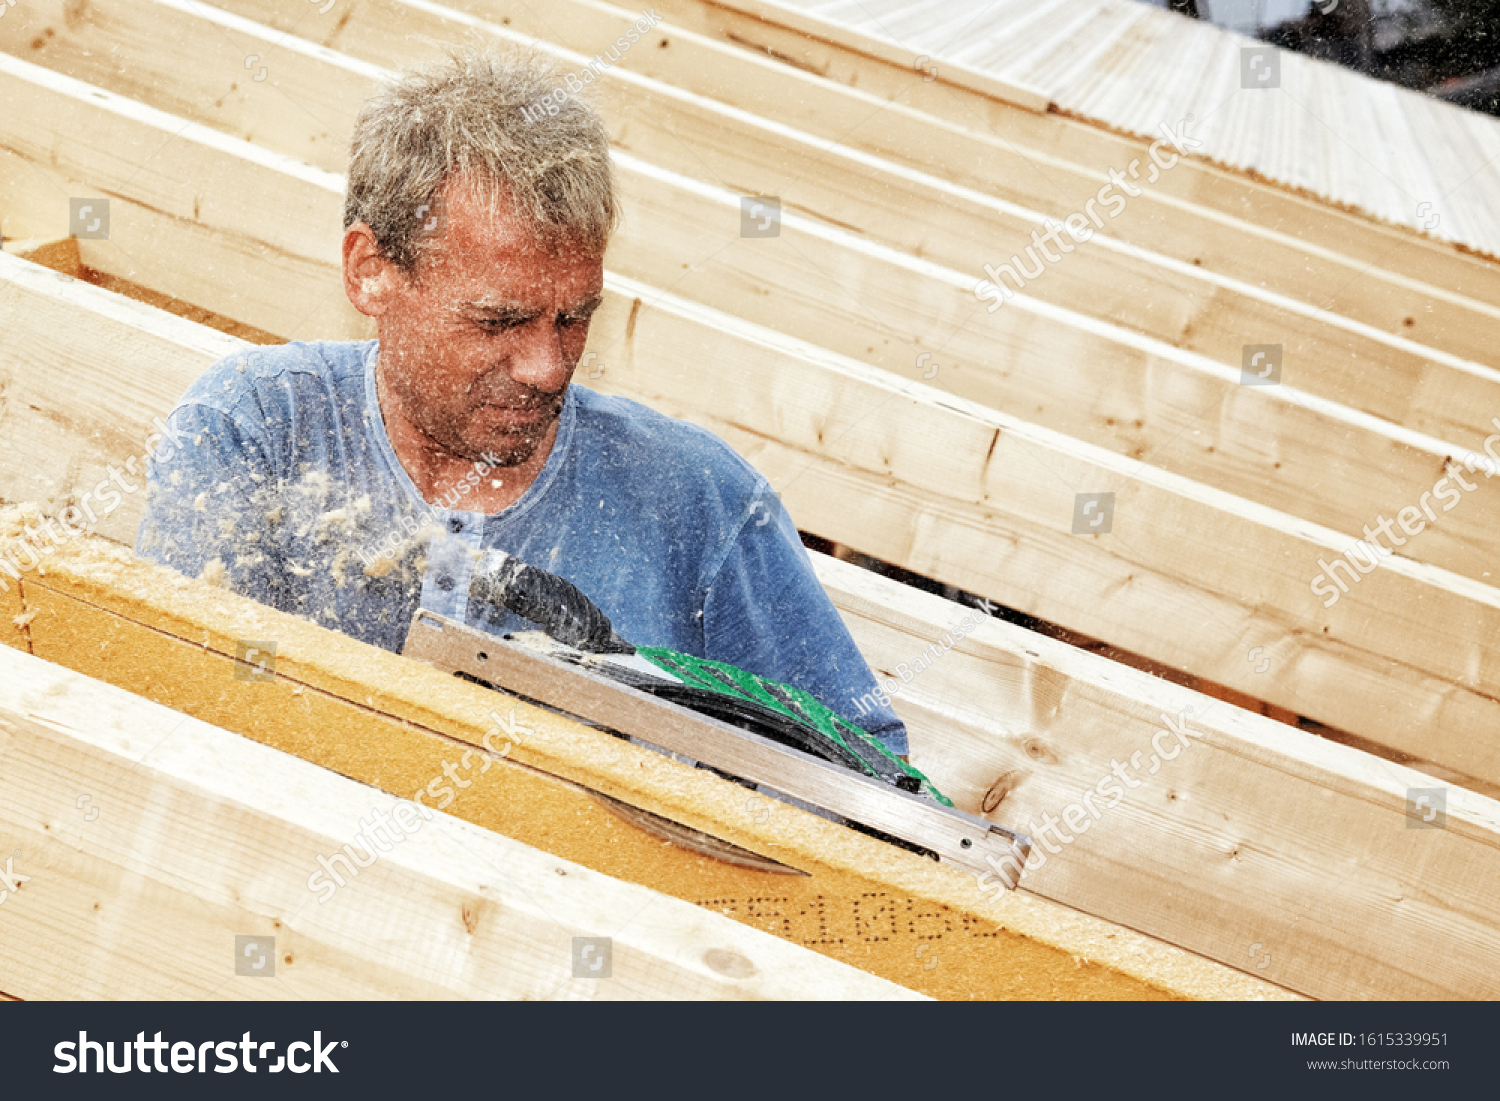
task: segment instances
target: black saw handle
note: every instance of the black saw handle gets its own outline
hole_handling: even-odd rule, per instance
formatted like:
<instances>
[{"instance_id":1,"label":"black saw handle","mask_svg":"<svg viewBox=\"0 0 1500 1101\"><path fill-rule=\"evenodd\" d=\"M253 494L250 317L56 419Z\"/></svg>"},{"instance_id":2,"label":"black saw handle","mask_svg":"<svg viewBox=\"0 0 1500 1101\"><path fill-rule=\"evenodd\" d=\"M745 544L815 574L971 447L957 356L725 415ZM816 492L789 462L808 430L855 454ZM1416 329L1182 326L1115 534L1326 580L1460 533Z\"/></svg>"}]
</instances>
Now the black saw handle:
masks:
<instances>
[{"instance_id":1,"label":"black saw handle","mask_svg":"<svg viewBox=\"0 0 1500 1101\"><path fill-rule=\"evenodd\" d=\"M484 551L476 565L469 591L470 596L508 610L538 625L552 638L576 649L593 653L635 653L634 647L616 635L609 619L581 590L563 578L530 565L499 550Z\"/></svg>"}]
</instances>

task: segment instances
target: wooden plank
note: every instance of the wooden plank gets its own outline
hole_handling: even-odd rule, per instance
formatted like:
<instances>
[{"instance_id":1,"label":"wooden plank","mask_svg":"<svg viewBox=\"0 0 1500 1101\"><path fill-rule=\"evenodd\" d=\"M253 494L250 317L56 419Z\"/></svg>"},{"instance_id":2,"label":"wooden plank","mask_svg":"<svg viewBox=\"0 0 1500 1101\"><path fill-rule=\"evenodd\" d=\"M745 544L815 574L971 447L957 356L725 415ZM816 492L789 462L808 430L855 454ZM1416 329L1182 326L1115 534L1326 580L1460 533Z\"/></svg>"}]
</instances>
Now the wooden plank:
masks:
<instances>
[{"instance_id":1,"label":"wooden plank","mask_svg":"<svg viewBox=\"0 0 1500 1101\"><path fill-rule=\"evenodd\" d=\"M79 241L82 263L89 269L195 305L267 332L320 334L321 338L357 339L373 337L373 326L349 304L340 287L327 284L327 264L274 252L260 242L154 209L118 196L111 196L111 238ZM40 208L30 217L15 220L33 231L27 236L56 236L69 230L68 198L98 195L102 187L0 148L0 190Z\"/></svg>"},{"instance_id":2,"label":"wooden plank","mask_svg":"<svg viewBox=\"0 0 1500 1101\"><path fill-rule=\"evenodd\" d=\"M718 431L769 476L807 529L1022 609L1353 733L1375 744L1485 784L1500 783L1500 746L1490 734L1499 716L1494 698L1472 679L1486 668L1485 623L1495 614L1489 589L1393 560L1329 610L1306 588L1319 564L1342 550L1332 534L1266 510L1246 518L1245 505L949 397L657 294L614 280L590 342L600 351L590 383L627 394ZM1116 492L1123 539L1071 535L1074 490ZM165 415L173 383L163 385L160 406L113 398L117 426L130 410L143 437L152 415ZM734 362L761 381L748 391L730 374L702 371L703 362ZM1260 574L1221 552L1223 546L1258 547L1267 567ZM1261 676L1249 654L1257 648L1273 662L1275 677ZM139 515L129 500L120 521L127 542ZM1411 626L1407 609L1450 608ZM86 356L68 370L98 371L98 362ZM78 494L82 483L69 481L58 492ZM81 375L80 389L108 387ZM86 316L68 325L89 332ZM22 316L48 316L32 306Z\"/></svg>"},{"instance_id":3,"label":"wooden plank","mask_svg":"<svg viewBox=\"0 0 1500 1101\"><path fill-rule=\"evenodd\" d=\"M70 524L85 524L121 542L133 543L143 504L142 489L152 417L164 417L204 367L244 346L242 342L136 302L9 257L0 257L0 324L10 336L0 348L0 386L5 401L0 410L0 469L7 471L0 499L38 501L53 514L80 507ZM150 371L130 370L126 364L152 364ZM56 400L61 393L68 394L65 412Z\"/></svg>"},{"instance_id":4,"label":"wooden plank","mask_svg":"<svg viewBox=\"0 0 1500 1101\"><path fill-rule=\"evenodd\" d=\"M605 876L448 816L429 811L39 658L0 648L0 841L27 879L0 910L0 934L10 949L0 963L0 984L27 999L401 998L610 999L883 999L916 997L895 985L682 901ZM255 953L275 957L269 976L244 975L235 965L238 936L274 938ZM609 950L609 971L597 980L579 976L574 965L576 938L599 938L595 951ZM322 861L352 845L369 866L337 873L354 877L338 887Z\"/></svg>"},{"instance_id":5,"label":"wooden plank","mask_svg":"<svg viewBox=\"0 0 1500 1101\"><path fill-rule=\"evenodd\" d=\"M92 538L66 545L27 593L36 654L400 796L423 790L436 801L445 774L454 781L438 809L597 871L688 900L920 992L947 998L1285 997L1271 984L1021 891L996 900L979 895L972 878L790 807L752 803L743 788L521 703L497 720L495 693L134 559ZM605 811L579 784L808 872L789 877L735 867L661 843ZM276 640L274 679L259 683L234 676L236 639ZM501 742L502 721L514 731Z\"/></svg>"},{"instance_id":6,"label":"wooden plank","mask_svg":"<svg viewBox=\"0 0 1500 1101\"><path fill-rule=\"evenodd\" d=\"M1490 902L1500 890L1500 802L1338 745L834 560L818 557L818 574L881 677L896 686L893 703L910 730L913 762L962 808L1032 834L1035 856L1023 883L1028 890L1156 935L1317 998L1494 998L1500 990L1500 923ZM1415 799L1436 789L1444 807L1441 828L1415 828L1407 812ZM967 613L978 625L946 649ZM1185 749L1173 729L1189 730Z\"/></svg>"},{"instance_id":7,"label":"wooden plank","mask_svg":"<svg viewBox=\"0 0 1500 1101\"><path fill-rule=\"evenodd\" d=\"M18 96L17 108L26 108L28 119L7 118L7 150L25 155L51 149L57 155L30 158L61 171L82 169L104 195L150 196L154 210L177 220L210 225L278 256L328 260L329 242L341 239L340 225L327 226L321 196L342 193L343 178L246 142L231 139L213 129L143 106L128 98L60 76L16 58L0 55L7 88ZM258 199L278 216L262 222L263 211L245 202L249 174L262 168L254 185L267 188ZM100 141L99 127L106 117L115 124L116 142ZM69 212L63 203L62 233L88 237L88 229L68 225ZM168 133L183 141L183 151L160 145ZM117 223L113 217L103 231L114 245ZM195 158L196 175L182 174L188 156ZM56 127L64 132L47 136L47 127ZM153 261L165 268L168 258L154 257Z\"/></svg>"},{"instance_id":8,"label":"wooden plank","mask_svg":"<svg viewBox=\"0 0 1500 1101\"><path fill-rule=\"evenodd\" d=\"M1159 463L1165 469L1357 536L1363 524L1416 502L1443 476L1444 459L1461 451L1457 446L1393 428L1287 388L1241 387L1238 370L1035 303L1001 312L1008 329L998 344L992 322L974 323L963 277L929 263L910 259L808 223L787 223L787 249L743 247L710 259L684 288L706 302L879 364L932 340L930 325L953 325L938 352L960 358L940 379L944 387L985 405L1022 410L1043 426ZM621 163L636 213L611 256L618 270L665 287L680 282L680 257L696 255L702 237L731 219L736 197L636 162ZM122 125L168 129L174 124L124 100L111 115L67 79L9 61L19 100L30 90L41 107L61 95L74 121L67 133L94 132L93 143L115 141ZM1421 559L1473 578L1484 578L1490 562L1477 548L1500 513L1500 495L1485 488L1421 544ZM172 179L170 160L219 157L213 177L237 180L279 170L257 153L235 163L225 148L192 149L185 133L162 154L155 172ZM302 211L325 207L321 225L337 225L333 176L307 176L292 205ZM60 152L50 131L37 131L20 142L88 173L94 153L71 145ZM231 244L256 216L273 220L279 204L244 200L225 222ZM841 270L869 286L853 306L845 305L826 273ZM219 268L211 309L237 299L237 270ZM279 255L264 284L287 286L288 311L298 314L311 289L292 294ZM157 199L145 174L126 179L143 205L155 209L173 202L171 194ZM312 255L336 255L332 232L319 244L309 225L299 236ZM794 284L785 295L768 293L779 281ZM1340 478L1340 493L1327 492L1328 478ZM338 296L338 282L330 273L323 284ZM1056 371L1058 361L1080 364L1075 371ZM1184 432L1207 437L1183 446ZM259 189L238 181L235 194ZM279 177L267 193L288 184Z\"/></svg>"},{"instance_id":9,"label":"wooden plank","mask_svg":"<svg viewBox=\"0 0 1500 1101\"><path fill-rule=\"evenodd\" d=\"M1086 540L1066 532L1066 517L1051 526L1011 521L988 499L966 506L922 486L892 485L892 476L809 461L806 452L711 418L703 424L722 434L768 477L799 524L817 529L824 537L969 591L988 594L1003 605L1052 622L1064 614L1083 637L1110 639L1116 646L1172 670L1191 670L1203 679L1333 727L1335 732L1354 733L1380 752L1478 790L1495 791L1496 741L1488 732L1500 718L1493 695L1457 683L1445 672L1433 673L1383 656L1366 647L1358 625L1345 635L1317 612L1295 618L1227 596L1220 582L1238 576L1228 569L1216 579L1168 578L1148 565L1153 558L1172 562L1160 548L1175 544L1180 562L1215 558L1207 543L1195 544L1186 519L1165 519L1155 549L1102 570ZM1005 460L1031 470L1036 456L1020 441Z\"/></svg>"},{"instance_id":10,"label":"wooden plank","mask_svg":"<svg viewBox=\"0 0 1500 1101\"><path fill-rule=\"evenodd\" d=\"M736 6L738 11L751 13L759 22L790 30L807 39L835 44L848 53L858 53L901 69L918 67L909 51L823 17L822 13L811 15L782 4L749 3ZM1044 90L1021 82L1003 80L990 73L944 58L945 66L934 73L934 79L959 83L964 87L980 91L986 96L1031 112L1046 113L1051 105ZM906 19L929 27L938 4L906 6L900 14ZM963 13L955 30L973 19L972 13ZM713 10L705 5L704 16ZM682 23L689 22L679 14Z\"/></svg>"}]
</instances>

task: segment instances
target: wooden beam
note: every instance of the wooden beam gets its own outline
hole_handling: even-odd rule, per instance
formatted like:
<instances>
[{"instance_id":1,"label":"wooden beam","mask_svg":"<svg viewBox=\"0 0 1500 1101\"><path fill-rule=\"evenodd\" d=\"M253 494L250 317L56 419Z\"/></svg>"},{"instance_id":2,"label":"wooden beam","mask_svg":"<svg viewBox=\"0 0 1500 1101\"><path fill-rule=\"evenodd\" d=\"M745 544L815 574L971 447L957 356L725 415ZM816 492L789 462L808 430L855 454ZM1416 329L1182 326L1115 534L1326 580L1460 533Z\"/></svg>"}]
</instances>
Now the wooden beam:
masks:
<instances>
[{"instance_id":1,"label":"wooden beam","mask_svg":"<svg viewBox=\"0 0 1500 1101\"><path fill-rule=\"evenodd\" d=\"M1022 409L1038 423L1357 537L1363 524L1417 502L1443 476L1445 459L1462 453L1456 445L1393 427L1291 389L1240 386L1239 370L1038 304L1001 311L1007 329L999 346L991 322L975 323L961 275L808 223L788 224L786 248L756 247L777 242L741 242L722 265L715 257L684 288L706 302L865 360L883 364L932 340L930 324L953 325L938 353L959 358L941 377L943 388L995 408ZM737 218L735 197L636 162L623 165L637 214L611 256L612 267L663 287L680 282L680 258L701 252L701 240ZM188 131L156 158L155 174L174 181L173 158L216 164L209 177L233 181L234 215L202 220L223 222L227 248L242 243L255 216L274 220L283 200L302 212L298 242L306 257L336 257L336 177L304 171L299 192L281 175L266 190L280 198L263 206L245 195L258 189L247 181L282 168L257 150L236 161L222 138L194 150ZM178 129L173 122L129 101L97 102L70 80L4 58L17 100L35 99L38 118L52 102L73 120L62 143L49 131L13 126L39 165L48 156L84 175L100 154L89 148L139 130L136 145L151 145L149 131ZM1484 578L1490 561L1475 549L1500 515L1500 495L1485 488L1421 544L1421 559L1473 578ZM281 310L241 318L256 327L303 314L308 300L324 304L315 325L353 317L331 274L295 290L283 252L291 238L276 234L277 254L262 257L261 285L286 288ZM155 195L147 173L111 172L107 162L97 185L106 192L118 178L145 209L140 225L164 229L155 210L201 206L186 193ZM203 291L204 305L221 313L241 299L242 268L215 267L217 286ZM849 269L871 285L849 306L825 273ZM329 335L308 322L286 336ZM794 284L787 294L769 294L780 277ZM1337 494L1326 490L1330 476L1344 481ZM1079 364L1074 371L1056 371L1058 361ZM1218 407L1222 416L1204 421L1203 412ZM1208 438L1180 443L1188 431ZM1225 422L1222 432L1197 425Z\"/></svg>"},{"instance_id":2,"label":"wooden beam","mask_svg":"<svg viewBox=\"0 0 1500 1101\"><path fill-rule=\"evenodd\" d=\"M916 996L889 982L645 887L619 881L441 813L421 811L397 798L41 659L0 648L0 842L26 880L0 908L0 934L8 946L0 971L3 987L26 999L478 998L531 999L890 999ZM595 955L610 957L600 978L578 977L576 939L596 938ZM238 937L268 938L252 946L266 976L237 968ZM332 853L346 857L333 867L343 887L321 869ZM348 863L348 845L368 867Z\"/></svg>"},{"instance_id":3,"label":"wooden beam","mask_svg":"<svg viewBox=\"0 0 1500 1101\"><path fill-rule=\"evenodd\" d=\"M332 339L372 338L374 328L350 306L341 288L327 285L328 264L279 253L256 241L109 194L112 217L111 238L81 240L78 247L85 268L108 275L120 285L143 286L156 293L194 305L266 332L316 334ZM68 198L97 195L108 189L0 148L0 185L9 200L13 195L39 208L25 223L51 237L68 231Z\"/></svg>"},{"instance_id":4,"label":"wooden beam","mask_svg":"<svg viewBox=\"0 0 1500 1101\"><path fill-rule=\"evenodd\" d=\"M243 342L51 271L7 257L0 257L0 323L10 335L0 352L0 378L5 379L4 445L0 447L0 467L5 473L0 499L39 501L55 514L80 506L78 524L95 515L94 529L124 543L133 543L144 501L128 491L143 487L152 417L165 417L190 384L211 363L245 346ZM150 371L122 369L121 364L151 364ZM58 397L68 394L66 414L59 407Z\"/></svg>"},{"instance_id":5,"label":"wooden beam","mask_svg":"<svg viewBox=\"0 0 1500 1101\"><path fill-rule=\"evenodd\" d=\"M1244 562L1261 559L1258 553L1219 560L1224 572L1191 578L1176 566L1219 559L1207 542L1196 542L1191 507L1161 520L1155 535L1146 533L1107 568L1094 555L1110 552L1094 540L1069 534L1064 517L1045 523L1014 522L997 511L992 490L981 491L975 506L965 506L922 485L892 485L892 476L811 462L805 453L763 436L712 420L705 422L751 459L779 490L793 517L830 539L1054 623L1060 620L1085 637L1107 640L1120 648L1359 737L1379 752L1483 791L1495 788L1498 745L1488 732L1500 717L1490 693L1376 653L1363 630L1372 615L1338 625L1317 610L1294 616L1226 595L1226 589L1253 576ZM1014 439L995 461L1027 468L1036 459L1025 439ZM1036 492L1036 483L1016 479L1005 488ZM1140 511L1150 494L1135 498L1130 513L1149 523ZM1398 614L1390 603L1371 609L1374 616ZM1319 552L1310 554L1308 576L1315 576ZM1459 616L1448 622L1460 632L1467 620ZM1064 465L1057 477L1079 476Z\"/></svg>"},{"instance_id":6,"label":"wooden beam","mask_svg":"<svg viewBox=\"0 0 1500 1101\"><path fill-rule=\"evenodd\" d=\"M896 686L893 703L910 730L913 762L962 808L1030 833L1043 862L1022 880L1028 890L1152 934L1317 998L1493 998L1500 993L1500 974L1491 962L1500 946L1500 923L1490 903L1500 888L1500 802L1327 741L820 555L818 573L879 675ZM1444 810L1439 828L1420 828L1408 813L1423 793ZM979 625L947 649L966 614ZM1174 729L1189 730L1184 749Z\"/></svg>"},{"instance_id":7,"label":"wooden beam","mask_svg":"<svg viewBox=\"0 0 1500 1101\"><path fill-rule=\"evenodd\" d=\"M614 279L593 335L601 378L588 381L641 399L717 431L762 469L810 530L1220 683L1481 783L1500 783L1500 746L1491 735L1500 709L1473 676L1484 671L1486 625L1495 614L1492 589L1393 559L1329 610L1306 588L1324 561L1344 550L1332 532L1240 502L855 363ZM94 322L67 302L46 303L57 282L32 271L32 296L15 315L18 335L30 324L89 332ZM1120 538L1071 535L1073 492L1116 492ZM128 408L144 439L152 415L164 415L180 379L161 383L159 405L113 394L111 424L124 424ZM701 371L703 362L733 362L751 370L761 384L747 391L728 375ZM86 379L101 368L96 358L81 356L67 367L83 391L113 392ZM139 504L131 498L111 534L131 542ZM1259 574L1222 551L1241 546L1267 564ZM71 478L57 488L76 497L95 482ZM1408 608L1449 608L1409 626ZM1256 648L1272 662L1273 677L1259 675ZM10 473L10 485L26 487L21 466Z\"/></svg>"},{"instance_id":8,"label":"wooden beam","mask_svg":"<svg viewBox=\"0 0 1500 1101\"><path fill-rule=\"evenodd\" d=\"M402 797L453 777L451 814L597 871L691 901L922 993L947 998L1273 997L1285 994L1264 981L1021 891L994 900L975 891L973 878L790 807L749 799L743 788L519 702L512 709L492 692L156 567L90 538L65 545L26 590L36 654ZM580 788L598 791L798 868L805 876L781 875L735 867L667 845L616 818ZM273 680L261 682L235 676L237 639L275 640Z\"/></svg>"}]
</instances>

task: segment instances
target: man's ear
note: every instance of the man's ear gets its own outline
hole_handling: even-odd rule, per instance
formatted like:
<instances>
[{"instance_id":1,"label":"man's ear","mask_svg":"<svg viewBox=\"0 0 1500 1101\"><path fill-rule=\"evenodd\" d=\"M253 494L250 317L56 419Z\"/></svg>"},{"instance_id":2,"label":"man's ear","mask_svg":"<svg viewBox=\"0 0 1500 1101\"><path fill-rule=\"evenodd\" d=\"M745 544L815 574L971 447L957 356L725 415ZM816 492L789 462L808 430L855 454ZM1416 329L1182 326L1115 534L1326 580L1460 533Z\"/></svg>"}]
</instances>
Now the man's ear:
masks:
<instances>
[{"instance_id":1,"label":"man's ear","mask_svg":"<svg viewBox=\"0 0 1500 1101\"><path fill-rule=\"evenodd\" d=\"M343 276L346 295L358 311L368 317L379 318L389 309L392 292L399 286L400 274L393 263L384 256L370 227L363 222L352 225L346 232L343 241Z\"/></svg>"}]
</instances>

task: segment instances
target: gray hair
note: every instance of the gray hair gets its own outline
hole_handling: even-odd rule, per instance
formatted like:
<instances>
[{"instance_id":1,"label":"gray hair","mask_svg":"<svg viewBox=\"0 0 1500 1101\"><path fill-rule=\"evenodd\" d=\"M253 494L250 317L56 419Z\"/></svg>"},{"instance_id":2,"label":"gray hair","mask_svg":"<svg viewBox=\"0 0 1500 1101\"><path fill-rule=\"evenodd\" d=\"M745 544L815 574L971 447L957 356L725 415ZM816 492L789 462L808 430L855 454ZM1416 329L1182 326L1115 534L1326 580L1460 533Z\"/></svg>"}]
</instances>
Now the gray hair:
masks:
<instances>
[{"instance_id":1,"label":"gray hair","mask_svg":"<svg viewBox=\"0 0 1500 1101\"><path fill-rule=\"evenodd\" d=\"M385 255L405 273L414 276L420 253L432 243L427 212L440 210L437 201L446 184L459 175L489 210L495 210L502 195L550 248L571 240L602 252L620 217L606 126L596 110L564 90L565 77L543 53L515 48L503 52L451 47L446 59L401 72L362 107L352 135L344 227L366 222Z\"/></svg>"}]
</instances>

